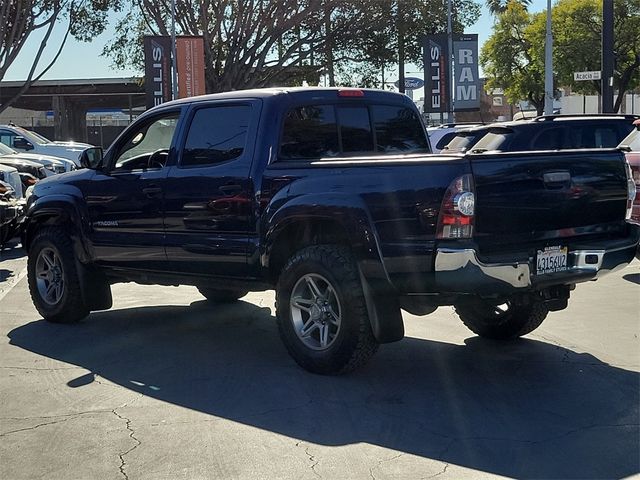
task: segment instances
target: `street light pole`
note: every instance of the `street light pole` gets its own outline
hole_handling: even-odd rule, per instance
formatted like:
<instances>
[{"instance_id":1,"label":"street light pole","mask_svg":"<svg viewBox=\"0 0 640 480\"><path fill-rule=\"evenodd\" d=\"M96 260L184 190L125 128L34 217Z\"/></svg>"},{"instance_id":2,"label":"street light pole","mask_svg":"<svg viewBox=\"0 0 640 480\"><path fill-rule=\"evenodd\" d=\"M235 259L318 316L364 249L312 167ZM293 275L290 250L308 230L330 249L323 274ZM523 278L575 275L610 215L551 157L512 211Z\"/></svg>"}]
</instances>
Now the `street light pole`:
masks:
<instances>
[{"instance_id":1,"label":"street light pole","mask_svg":"<svg viewBox=\"0 0 640 480\"><path fill-rule=\"evenodd\" d=\"M452 11L451 0L447 0L447 30L448 48L449 76L450 74L449 83L448 114L448 121L453 122L453 116L454 104L453 100L454 88L454 75L453 52L452 25Z\"/></svg>"},{"instance_id":2,"label":"street light pole","mask_svg":"<svg viewBox=\"0 0 640 480\"><path fill-rule=\"evenodd\" d=\"M554 96L553 85L553 46L552 23L552 0L547 0L546 34L545 51L545 94L544 115L553 115L553 100Z\"/></svg>"},{"instance_id":3,"label":"street light pole","mask_svg":"<svg viewBox=\"0 0 640 480\"><path fill-rule=\"evenodd\" d=\"M172 99L177 100L178 96L177 87L178 89L177 80L177 72L176 49L176 34L175 29L176 17L175 0L171 0L171 31L172 65Z\"/></svg>"}]
</instances>

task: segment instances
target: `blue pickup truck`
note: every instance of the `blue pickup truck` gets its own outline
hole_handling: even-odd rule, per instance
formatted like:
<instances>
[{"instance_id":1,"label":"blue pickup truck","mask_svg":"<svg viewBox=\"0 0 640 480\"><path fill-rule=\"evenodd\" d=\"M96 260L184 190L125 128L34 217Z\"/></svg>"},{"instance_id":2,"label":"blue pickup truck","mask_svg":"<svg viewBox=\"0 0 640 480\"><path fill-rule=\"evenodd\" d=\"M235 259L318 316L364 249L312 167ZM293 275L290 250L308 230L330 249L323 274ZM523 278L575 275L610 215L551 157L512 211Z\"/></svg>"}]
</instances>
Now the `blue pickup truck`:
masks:
<instances>
[{"instance_id":1,"label":"blue pickup truck","mask_svg":"<svg viewBox=\"0 0 640 480\"><path fill-rule=\"evenodd\" d=\"M233 302L249 292L275 288L280 336L295 361L310 371L323 374L343 373L364 364L381 344L399 340L405 335L401 309L423 316L443 305L453 305L464 323L477 335L506 340L527 334L539 326L549 311L564 309L576 283L592 280L633 260L639 231L627 222L635 187L621 151L595 150L487 154L482 156L433 155L416 107L404 94L358 89L267 89L224 93L169 102L144 113L105 152L91 148L82 154L84 169L38 182L28 201L25 247L28 251L28 281L34 304L46 321L72 323L94 311L112 307L110 284L121 282L170 285L195 285L210 302Z\"/></svg>"}]
</instances>

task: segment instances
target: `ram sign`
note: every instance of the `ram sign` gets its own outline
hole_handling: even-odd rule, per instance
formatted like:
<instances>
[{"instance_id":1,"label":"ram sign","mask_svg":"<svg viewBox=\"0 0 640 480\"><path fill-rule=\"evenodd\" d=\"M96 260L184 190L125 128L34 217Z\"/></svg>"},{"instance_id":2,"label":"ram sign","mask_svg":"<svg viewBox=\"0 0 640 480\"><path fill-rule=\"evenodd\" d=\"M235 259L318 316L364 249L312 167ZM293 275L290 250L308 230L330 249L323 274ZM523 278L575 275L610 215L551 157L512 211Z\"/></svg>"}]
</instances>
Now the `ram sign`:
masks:
<instances>
[{"instance_id":1,"label":"ram sign","mask_svg":"<svg viewBox=\"0 0 640 480\"><path fill-rule=\"evenodd\" d=\"M477 34L465 34L461 35L455 35L453 41L455 82L454 111L477 110L480 108L480 86L478 74L478 38Z\"/></svg>"}]
</instances>

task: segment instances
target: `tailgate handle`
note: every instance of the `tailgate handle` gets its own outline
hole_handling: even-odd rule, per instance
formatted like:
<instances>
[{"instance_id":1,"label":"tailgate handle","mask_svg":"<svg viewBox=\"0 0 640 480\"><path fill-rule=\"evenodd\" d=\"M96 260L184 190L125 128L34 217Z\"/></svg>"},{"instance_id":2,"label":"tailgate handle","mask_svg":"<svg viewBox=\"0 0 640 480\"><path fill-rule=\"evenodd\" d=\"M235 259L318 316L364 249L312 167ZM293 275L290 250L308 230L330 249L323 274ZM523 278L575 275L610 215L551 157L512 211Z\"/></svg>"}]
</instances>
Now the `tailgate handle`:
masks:
<instances>
[{"instance_id":1,"label":"tailgate handle","mask_svg":"<svg viewBox=\"0 0 640 480\"><path fill-rule=\"evenodd\" d=\"M543 180L545 184L560 184L569 183L571 180L571 176L569 171L556 171L552 172L548 172L543 174Z\"/></svg>"}]
</instances>

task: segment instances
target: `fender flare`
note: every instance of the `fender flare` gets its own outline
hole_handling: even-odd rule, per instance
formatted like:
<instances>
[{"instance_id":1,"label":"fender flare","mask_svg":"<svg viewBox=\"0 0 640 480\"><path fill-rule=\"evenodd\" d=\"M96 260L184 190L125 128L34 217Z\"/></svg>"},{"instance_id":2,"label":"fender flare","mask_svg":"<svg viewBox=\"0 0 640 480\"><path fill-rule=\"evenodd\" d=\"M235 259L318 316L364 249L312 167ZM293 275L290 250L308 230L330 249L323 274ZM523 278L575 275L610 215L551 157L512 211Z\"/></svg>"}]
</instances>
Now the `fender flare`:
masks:
<instances>
[{"instance_id":1,"label":"fender flare","mask_svg":"<svg viewBox=\"0 0 640 480\"><path fill-rule=\"evenodd\" d=\"M87 240L87 235L89 231L89 220L88 211L80 205L72 195L61 193L57 193L38 198L28 204L25 221L25 246L27 250L39 224L54 225L64 225L68 230L72 240L76 257L83 263L88 263L93 259L92 250Z\"/></svg>"},{"instance_id":2,"label":"fender flare","mask_svg":"<svg viewBox=\"0 0 640 480\"><path fill-rule=\"evenodd\" d=\"M272 211L268 207L263 218L260 231L264 233L261 252L261 267L268 269L271 255L279 236L286 228L299 222L327 221L339 225L345 232L357 263L372 330L377 342L388 343L404 338L404 326L397 292L392 285L385 267L376 230L364 201L355 195L333 193L317 193L293 197Z\"/></svg>"}]
</instances>

